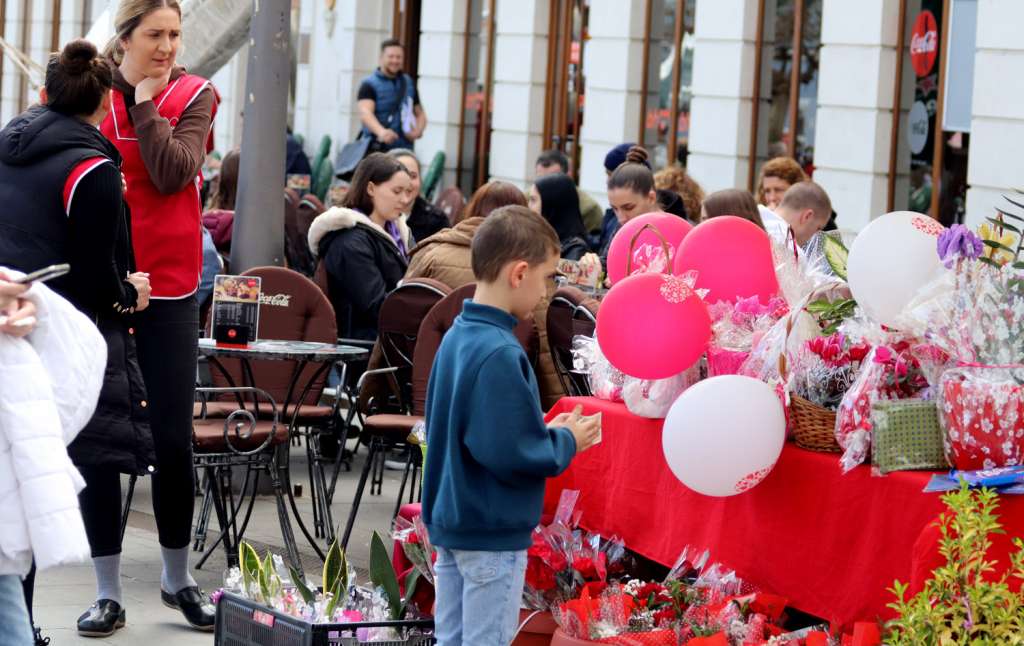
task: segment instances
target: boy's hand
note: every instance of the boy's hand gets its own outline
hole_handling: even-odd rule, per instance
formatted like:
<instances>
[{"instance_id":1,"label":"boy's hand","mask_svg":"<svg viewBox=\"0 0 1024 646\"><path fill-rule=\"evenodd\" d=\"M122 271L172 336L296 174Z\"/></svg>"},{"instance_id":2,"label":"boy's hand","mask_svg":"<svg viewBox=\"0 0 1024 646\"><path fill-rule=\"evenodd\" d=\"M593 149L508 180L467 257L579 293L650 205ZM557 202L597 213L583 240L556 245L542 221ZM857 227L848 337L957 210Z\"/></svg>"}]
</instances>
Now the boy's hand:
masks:
<instances>
[{"instance_id":1,"label":"boy's hand","mask_svg":"<svg viewBox=\"0 0 1024 646\"><path fill-rule=\"evenodd\" d=\"M600 442L601 436L601 418L599 414L591 417L577 417L569 427L570 431L576 440L577 454L582 452L590 448Z\"/></svg>"},{"instance_id":2,"label":"boy's hand","mask_svg":"<svg viewBox=\"0 0 1024 646\"><path fill-rule=\"evenodd\" d=\"M580 418L583 409L582 405L577 405L572 412L566 413L561 413L551 420L548 426L551 427L568 427L576 420Z\"/></svg>"}]
</instances>

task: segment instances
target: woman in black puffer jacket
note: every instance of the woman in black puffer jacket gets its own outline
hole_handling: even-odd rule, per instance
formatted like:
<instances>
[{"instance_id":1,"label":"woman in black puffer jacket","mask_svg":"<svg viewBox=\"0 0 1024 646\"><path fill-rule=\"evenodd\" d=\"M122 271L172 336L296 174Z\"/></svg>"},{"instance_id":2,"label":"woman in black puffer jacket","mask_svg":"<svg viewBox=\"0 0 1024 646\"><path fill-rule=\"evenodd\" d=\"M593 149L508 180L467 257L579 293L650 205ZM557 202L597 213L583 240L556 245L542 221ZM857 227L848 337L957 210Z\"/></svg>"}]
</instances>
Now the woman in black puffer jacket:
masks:
<instances>
[{"instance_id":1,"label":"woman in black puffer jacket","mask_svg":"<svg viewBox=\"0 0 1024 646\"><path fill-rule=\"evenodd\" d=\"M120 491L120 474L145 475L156 462L147 416L146 393L136 353L130 314L147 308L150 289L147 274L135 273L128 215L123 201L119 151L96 129L109 109L112 72L91 43L75 40L49 60L42 102L12 120L0 133L0 247L0 263L27 272L56 263L70 263L71 272L50 285L94 321L107 342L108 356L104 382L95 415L67 450L87 483L80 495L81 509L99 579L97 604L85 614L85 635L98 636L112 633L122 612L118 577L99 575L110 568L102 565L120 557L121 499L102 492ZM105 613L107 622L94 621Z\"/></svg>"}]
</instances>

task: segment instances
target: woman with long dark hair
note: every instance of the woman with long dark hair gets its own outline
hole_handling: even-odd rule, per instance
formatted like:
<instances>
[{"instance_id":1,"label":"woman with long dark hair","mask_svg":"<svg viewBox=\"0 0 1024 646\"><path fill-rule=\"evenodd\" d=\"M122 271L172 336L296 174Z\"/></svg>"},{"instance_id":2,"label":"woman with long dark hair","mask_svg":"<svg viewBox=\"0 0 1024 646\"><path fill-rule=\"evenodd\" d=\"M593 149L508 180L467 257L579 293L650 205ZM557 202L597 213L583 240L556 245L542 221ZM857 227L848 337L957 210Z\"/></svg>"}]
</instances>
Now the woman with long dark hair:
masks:
<instances>
[{"instance_id":1,"label":"woman with long dark hair","mask_svg":"<svg viewBox=\"0 0 1024 646\"><path fill-rule=\"evenodd\" d=\"M321 259L327 274L328 294L336 313L339 336L371 341L377 338L379 309L386 295L395 288L406 272L409 254L413 240L403 216L412 201L411 180L408 170L400 162L384 153L373 153L360 162L355 171L350 188L341 207L334 207L319 215L311 225L307 239L313 254Z\"/></svg>"},{"instance_id":2,"label":"woman with long dark hair","mask_svg":"<svg viewBox=\"0 0 1024 646\"><path fill-rule=\"evenodd\" d=\"M5 222L0 264L8 263L25 271L63 262L71 264L71 272L50 285L96 323L107 343L107 368L96 414L70 446L69 454L87 484L78 498L98 576L97 603L78 621L81 634L105 637L125 623L119 579L103 574L118 564L120 548L120 474L147 475L156 462L146 409L147 396L137 358L131 314L147 309L150 293L149 275L136 272L129 223L122 196L121 157L116 148L96 129L109 112L112 70L90 42L78 39L50 58L40 104L14 119L0 135L0 191L6 206L1 217ZM117 550L108 544L111 533L118 537ZM28 593L32 585L32 575L26 580Z\"/></svg>"},{"instance_id":3,"label":"woman with long dark hair","mask_svg":"<svg viewBox=\"0 0 1024 646\"><path fill-rule=\"evenodd\" d=\"M561 246L561 258L578 262L589 250L585 237L586 233L580 212L578 192L575 184L568 175L557 173L539 177L531 189L529 200L529 208L543 216L558 234Z\"/></svg>"},{"instance_id":4,"label":"woman with long dark hair","mask_svg":"<svg viewBox=\"0 0 1024 646\"><path fill-rule=\"evenodd\" d=\"M602 264L606 269L608 251L615 234L622 225L638 216L659 210L653 174L650 167L648 153L644 148L634 145L628 149L624 161L611 172L608 178L607 187L610 208L614 213L617 225L606 231L599 254Z\"/></svg>"},{"instance_id":5,"label":"woman with long dark hair","mask_svg":"<svg viewBox=\"0 0 1024 646\"><path fill-rule=\"evenodd\" d=\"M135 319L135 336L148 399L139 403L149 411L157 461L153 482L153 504L162 556L161 599L166 606L179 610L193 628L211 632L214 627L214 610L190 574L188 562L194 504L194 475L192 455L192 421L199 322L196 293L200 283L202 262L200 171L207 153L212 149L212 124L219 98L208 80L187 73L175 62L181 43L181 8L177 0L121 0L114 17L115 35L105 52L115 66L111 110L100 129L115 145L125 161L122 168L127 184L126 199L131 210L133 245L138 266L151 277L153 303ZM93 550L113 555L120 553L120 525L110 513L111 525ZM102 486L107 501L119 500L120 482L116 473L107 472ZM110 585L119 576L117 563L97 574Z\"/></svg>"}]
</instances>

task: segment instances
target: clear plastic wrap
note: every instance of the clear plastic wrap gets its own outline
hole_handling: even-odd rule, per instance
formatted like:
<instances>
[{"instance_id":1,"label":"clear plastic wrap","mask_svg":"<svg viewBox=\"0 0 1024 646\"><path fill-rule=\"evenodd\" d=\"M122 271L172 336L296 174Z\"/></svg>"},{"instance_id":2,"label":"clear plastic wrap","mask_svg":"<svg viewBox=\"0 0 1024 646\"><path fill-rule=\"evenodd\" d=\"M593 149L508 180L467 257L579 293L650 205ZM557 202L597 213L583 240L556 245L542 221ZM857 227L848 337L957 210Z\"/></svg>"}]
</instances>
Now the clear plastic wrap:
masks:
<instances>
[{"instance_id":1,"label":"clear plastic wrap","mask_svg":"<svg viewBox=\"0 0 1024 646\"><path fill-rule=\"evenodd\" d=\"M622 398L628 409L637 416L655 419L664 418L675 401L686 389L700 381L700 363L696 363L690 368L676 376L659 380L643 380L632 377L626 377L622 390Z\"/></svg>"},{"instance_id":2,"label":"clear plastic wrap","mask_svg":"<svg viewBox=\"0 0 1024 646\"><path fill-rule=\"evenodd\" d=\"M1024 365L1008 366L967 366L949 370L943 374L938 390L939 420L945 434L946 457L952 466L961 470L990 469L1024 464Z\"/></svg>"},{"instance_id":3,"label":"clear plastic wrap","mask_svg":"<svg viewBox=\"0 0 1024 646\"><path fill-rule=\"evenodd\" d=\"M601 351L596 337L588 337L580 335L573 338L573 366L575 370L587 374L592 395L600 399L617 402L622 401L622 391L626 376L620 371L612 366Z\"/></svg>"}]
</instances>

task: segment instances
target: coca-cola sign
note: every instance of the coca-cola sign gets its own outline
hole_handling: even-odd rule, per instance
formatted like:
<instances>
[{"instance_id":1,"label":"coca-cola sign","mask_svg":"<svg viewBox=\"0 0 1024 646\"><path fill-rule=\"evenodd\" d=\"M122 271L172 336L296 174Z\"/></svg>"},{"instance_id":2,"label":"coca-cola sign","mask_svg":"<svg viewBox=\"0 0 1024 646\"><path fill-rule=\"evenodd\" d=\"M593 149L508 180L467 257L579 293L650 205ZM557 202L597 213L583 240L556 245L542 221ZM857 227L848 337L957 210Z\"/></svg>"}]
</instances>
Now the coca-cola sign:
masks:
<instances>
[{"instance_id":1,"label":"coca-cola sign","mask_svg":"<svg viewBox=\"0 0 1024 646\"><path fill-rule=\"evenodd\" d=\"M918 78L928 75L933 69L938 52L938 34L937 21L931 11L924 10L916 18L911 36L910 51L912 65Z\"/></svg>"},{"instance_id":2,"label":"coca-cola sign","mask_svg":"<svg viewBox=\"0 0 1024 646\"><path fill-rule=\"evenodd\" d=\"M280 307L289 307L290 303L291 295L283 294L277 294L273 295L265 294L260 294L260 304L264 305Z\"/></svg>"}]
</instances>

